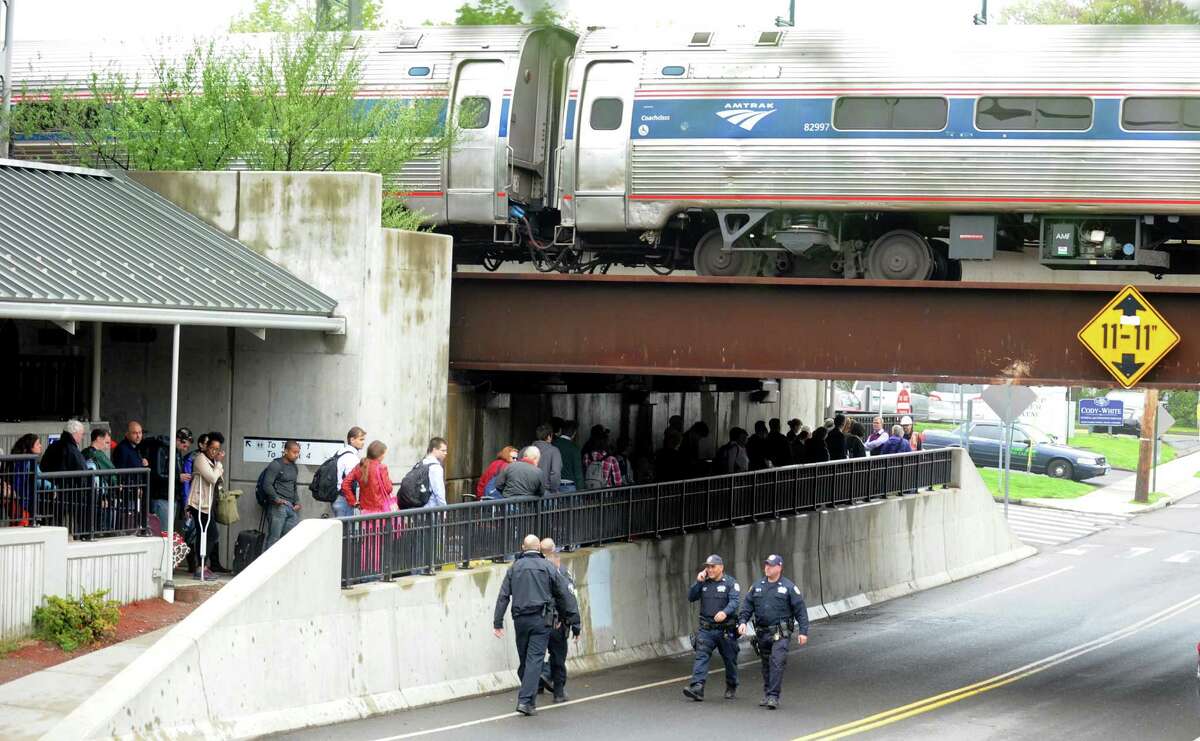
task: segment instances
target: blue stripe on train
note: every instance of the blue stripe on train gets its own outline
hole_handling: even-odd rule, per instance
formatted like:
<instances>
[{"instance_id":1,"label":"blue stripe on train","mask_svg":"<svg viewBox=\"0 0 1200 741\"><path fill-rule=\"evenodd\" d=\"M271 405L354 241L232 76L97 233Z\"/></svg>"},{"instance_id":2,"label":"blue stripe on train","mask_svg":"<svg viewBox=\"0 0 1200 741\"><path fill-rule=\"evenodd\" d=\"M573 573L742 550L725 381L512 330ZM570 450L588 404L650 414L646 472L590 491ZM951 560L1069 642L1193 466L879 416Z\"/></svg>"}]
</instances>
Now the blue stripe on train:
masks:
<instances>
[{"instance_id":1,"label":"blue stripe on train","mask_svg":"<svg viewBox=\"0 0 1200 741\"><path fill-rule=\"evenodd\" d=\"M498 136L503 138L508 136L509 115L511 99L505 95L502 101L499 130Z\"/></svg>"},{"instance_id":2,"label":"blue stripe on train","mask_svg":"<svg viewBox=\"0 0 1200 741\"><path fill-rule=\"evenodd\" d=\"M632 139L852 139L856 138L929 139L1144 140L1200 140L1200 132L1127 132L1119 127L1120 99L1096 99L1092 127L1089 131L977 131L973 122L975 98L950 98L947 127L941 131L837 131L831 123L834 98L793 99L789 98L665 99L638 99L634 104L630 135Z\"/></svg>"},{"instance_id":3,"label":"blue stripe on train","mask_svg":"<svg viewBox=\"0 0 1200 741\"><path fill-rule=\"evenodd\" d=\"M565 140L572 140L574 137L574 126L577 100L573 99L569 99L567 107L564 134Z\"/></svg>"}]
</instances>

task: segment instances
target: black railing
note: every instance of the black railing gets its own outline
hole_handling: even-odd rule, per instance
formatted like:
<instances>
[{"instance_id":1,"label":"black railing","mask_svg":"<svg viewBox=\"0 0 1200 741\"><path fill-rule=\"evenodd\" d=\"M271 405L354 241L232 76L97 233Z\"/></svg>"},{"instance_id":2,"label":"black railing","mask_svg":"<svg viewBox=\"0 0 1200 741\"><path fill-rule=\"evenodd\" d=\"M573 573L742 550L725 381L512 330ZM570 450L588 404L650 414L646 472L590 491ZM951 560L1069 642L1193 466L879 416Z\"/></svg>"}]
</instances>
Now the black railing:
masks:
<instances>
[{"instance_id":1,"label":"black railing","mask_svg":"<svg viewBox=\"0 0 1200 741\"><path fill-rule=\"evenodd\" d=\"M142 534L148 533L149 487L149 470L145 468L117 469L43 473L36 466L37 455L7 455L0 458L0 526L32 526L41 525L66 527L71 537L82 538Z\"/></svg>"},{"instance_id":2,"label":"black railing","mask_svg":"<svg viewBox=\"0 0 1200 741\"><path fill-rule=\"evenodd\" d=\"M439 507L343 518L342 584L347 586L437 567L514 554L525 534L534 533L570 547L677 534L787 516L825 506L844 505L951 483L953 449L938 450L793 466L737 474L549 496L480 501Z\"/></svg>"}]
</instances>

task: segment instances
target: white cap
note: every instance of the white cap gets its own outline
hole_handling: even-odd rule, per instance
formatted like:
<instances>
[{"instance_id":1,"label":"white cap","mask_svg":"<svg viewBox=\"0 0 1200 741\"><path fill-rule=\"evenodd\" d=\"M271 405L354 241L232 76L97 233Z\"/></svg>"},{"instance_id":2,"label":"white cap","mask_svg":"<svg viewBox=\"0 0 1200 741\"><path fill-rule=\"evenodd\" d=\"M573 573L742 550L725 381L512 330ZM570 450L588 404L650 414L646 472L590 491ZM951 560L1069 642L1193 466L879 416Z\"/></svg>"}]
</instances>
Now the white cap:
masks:
<instances>
[{"instance_id":1,"label":"white cap","mask_svg":"<svg viewBox=\"0 0 1200 741\"><path fill-rule=\"evenodd\" d=\"M899 421L902 426L912 425L913 421L911 417L906 415Z\"/></svg>"}]
</instances>

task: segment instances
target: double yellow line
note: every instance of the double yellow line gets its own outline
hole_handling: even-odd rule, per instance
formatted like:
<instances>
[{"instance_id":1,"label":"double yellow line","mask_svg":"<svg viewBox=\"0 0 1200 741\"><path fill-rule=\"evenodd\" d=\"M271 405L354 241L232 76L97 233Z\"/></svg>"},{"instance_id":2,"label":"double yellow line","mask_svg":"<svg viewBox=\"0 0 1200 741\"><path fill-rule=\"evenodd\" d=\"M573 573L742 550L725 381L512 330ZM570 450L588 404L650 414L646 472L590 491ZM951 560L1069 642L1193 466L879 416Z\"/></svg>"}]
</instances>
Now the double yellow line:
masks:
<instances>
[{"instance_id":1,"label":"double yellow line","mask_svg":"<svg viewBox=\"0 0 1200 741\"><path fill-rule=\"evenodd\" d=\"M1015 669L978 682L851 722L799 737L793 741L831 741L883 727L1010 684L1134 635L1200 605L1200 593L1133 624L1095 639Z\"/></svg>"}]
</instances>

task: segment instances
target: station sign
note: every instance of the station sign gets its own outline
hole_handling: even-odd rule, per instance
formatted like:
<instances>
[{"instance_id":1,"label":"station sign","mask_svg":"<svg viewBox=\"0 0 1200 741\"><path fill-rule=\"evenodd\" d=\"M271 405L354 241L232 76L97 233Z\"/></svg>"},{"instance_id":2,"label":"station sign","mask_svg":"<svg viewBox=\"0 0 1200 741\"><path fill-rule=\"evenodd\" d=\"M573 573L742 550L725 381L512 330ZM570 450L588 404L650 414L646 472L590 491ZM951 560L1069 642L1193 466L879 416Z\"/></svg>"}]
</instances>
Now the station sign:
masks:
<instances>
[{"instance_id":1,"label":"station sign","mask_svg":"<svg viewBox=\"0 0 1200 741\"><path fill-rule=\"evenodd\" d=\"M242 450L243 463L268 463L282 456L286 438L245 437ZM296 462L299 465L318 466L336 453L345 443L339 440L296 439L300 446L300 456Z\"/></svg>"},{"instance_id":2,"label":"station sign","mask_svg":"<svg viewBox=\"0 0 1200 741\"><path fill-rule=\"evenodd\" d=\"M1180 341L1180 335L1134 286L1128 284L1094 316L1077 334L1078 338L1123 388L1132 388Z\"/></svg>"},{"instance_id":3,"label":"station sign","mask_svg":"<svg viewBox=\"0 0 1200 741\"><path fill-rule=\"evenodd\" d=\"M1092 399L1080 399L1078 407L1078 423L1083 426L1121 427L1123 425L1124 405L1122 401L1103 398L1096 398Z\"/></svg>"}]
</instances>

